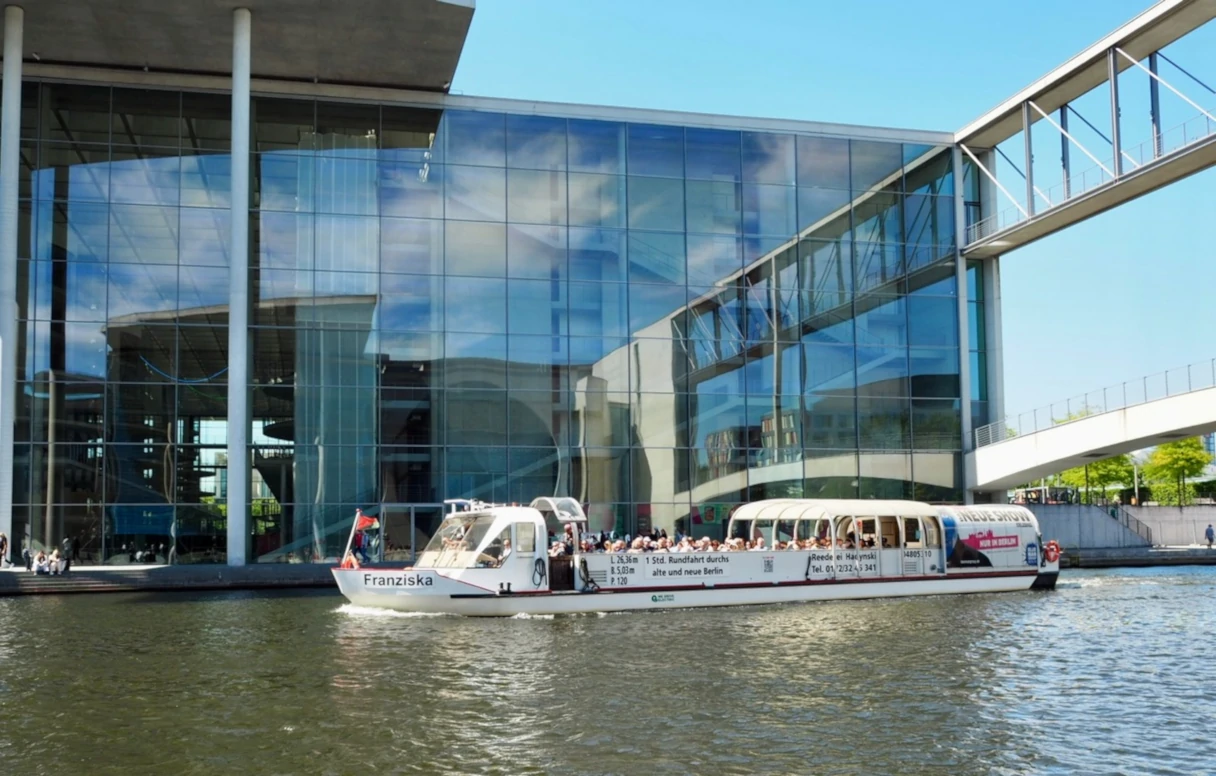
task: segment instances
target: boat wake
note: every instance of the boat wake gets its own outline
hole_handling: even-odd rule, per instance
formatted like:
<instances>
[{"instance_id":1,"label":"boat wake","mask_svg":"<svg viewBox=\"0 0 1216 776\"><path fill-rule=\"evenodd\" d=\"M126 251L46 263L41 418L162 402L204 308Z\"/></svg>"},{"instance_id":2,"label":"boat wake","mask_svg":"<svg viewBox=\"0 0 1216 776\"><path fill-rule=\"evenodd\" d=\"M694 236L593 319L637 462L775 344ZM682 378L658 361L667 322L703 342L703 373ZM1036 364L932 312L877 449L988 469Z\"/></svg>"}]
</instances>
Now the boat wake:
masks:
<instances>
[{"instance_id":1,"label":"boat wake","mask_svg":"<svg viewBox=\"0 0 1216 776\"><path fill-rule=\"evenodd\" d=\"M453 615L448 613L426 612L410 612L374 607L360 606L348 603L338 607L336 611L342 614L366 617L424 618L435 617L447 617Z\"/></svg>"}]
</instances>

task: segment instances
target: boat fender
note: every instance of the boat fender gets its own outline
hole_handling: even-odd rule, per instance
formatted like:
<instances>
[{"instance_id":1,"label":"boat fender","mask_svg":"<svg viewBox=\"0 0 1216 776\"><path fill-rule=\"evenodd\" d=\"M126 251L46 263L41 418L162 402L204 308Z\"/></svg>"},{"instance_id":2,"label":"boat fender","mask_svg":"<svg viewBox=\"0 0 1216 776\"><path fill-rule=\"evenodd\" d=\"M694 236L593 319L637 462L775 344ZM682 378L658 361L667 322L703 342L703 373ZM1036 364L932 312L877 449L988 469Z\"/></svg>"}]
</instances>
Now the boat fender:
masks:
<instances>
[{"instance_id":1,"label":"boat fender","mask_svg":"<svg viewBox=\"0 0 1216 776\"><path fill-rule=\"evenodd\" d=\"M585 558L579 558L579 566L580 576L584 584L584 589L589 590L598 590L599 588L598 584L591 578Z\"/></svg>"},{"instance_id":2,"label":"boat fender","mask_svg":"<svg viewBox=\"0 0 1216 776\"><path fill-rule=\"evenodd\" d=\"M547 576L547 565L544 558L537 558L534 563L534 568L532 578L534 586L539 588L544 584Z\"/></svg>"},{"instance_id":3,"label":"boat fender","mask_svg":"<svg viewBox=\"0 0 1216 776\"><path fill-rule=\"evenodd\" d=\"M1060 548L1057 542L1053 540L1046 542L1044 549L1044 554L1045 560L1049 563L1054 563L1059 560L1060 552Z\"/></svg>"}]
</instances>

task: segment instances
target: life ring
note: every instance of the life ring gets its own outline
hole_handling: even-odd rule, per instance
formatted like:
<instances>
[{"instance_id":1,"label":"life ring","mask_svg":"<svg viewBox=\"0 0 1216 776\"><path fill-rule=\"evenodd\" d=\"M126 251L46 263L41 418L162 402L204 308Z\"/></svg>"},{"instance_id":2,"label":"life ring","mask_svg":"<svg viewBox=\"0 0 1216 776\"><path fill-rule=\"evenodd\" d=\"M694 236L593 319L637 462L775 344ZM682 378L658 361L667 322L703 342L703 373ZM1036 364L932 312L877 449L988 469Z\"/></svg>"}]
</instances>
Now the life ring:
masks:
<instances>
[{"instance_id":1,"label":"life ring","mask_svg":"<svg viewBox=\"0 0 1216 776\"><path fill-rule=\"evenodd\" d=\"M1045 560L1049 563L1054 563L1058 561L1060 554L1060 549L1058 544L1054 540L1046 543L1044 550L1044 554Z\"/></svg>"}]
</instances>

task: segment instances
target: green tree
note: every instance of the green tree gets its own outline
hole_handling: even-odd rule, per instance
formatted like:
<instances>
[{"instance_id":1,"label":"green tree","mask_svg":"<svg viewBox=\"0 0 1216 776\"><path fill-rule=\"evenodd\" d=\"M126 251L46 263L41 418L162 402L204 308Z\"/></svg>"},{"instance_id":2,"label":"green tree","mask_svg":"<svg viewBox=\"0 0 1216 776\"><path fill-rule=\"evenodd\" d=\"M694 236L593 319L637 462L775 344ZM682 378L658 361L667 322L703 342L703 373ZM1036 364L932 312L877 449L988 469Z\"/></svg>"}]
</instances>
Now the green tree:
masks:
<instances>
[{"instance_id":1,"label":"green tree","mask_svg":"<svg viewBox=\"0 0 1216 776\"><path fill-rule=\"evenodd\" d=\"M1073 468L1060 473L1059 478L1064 485L1085 492L1085 503L1092 503L1089 493L1095 489L1104 495L1110 486L1129 486L1133 484L1134 468L1130 455L1125 454L1092 462L1085 466Z\"/></svg>"},{"instance_id":2,"label":"green tree","mask_svg":"<svg viewBox=\"0 0 1216 776\"><path fill-rule=\"evenodd\" d=\"M1160 445L1154 450L1145 467L1145 474L1150 483L1159 483L1152 491L1159 502L1182 506L1193 501L1193 489L1187 485L1186 479L1201 476L1212 460L1198 436Z\"/></svg>"}]
</instances>

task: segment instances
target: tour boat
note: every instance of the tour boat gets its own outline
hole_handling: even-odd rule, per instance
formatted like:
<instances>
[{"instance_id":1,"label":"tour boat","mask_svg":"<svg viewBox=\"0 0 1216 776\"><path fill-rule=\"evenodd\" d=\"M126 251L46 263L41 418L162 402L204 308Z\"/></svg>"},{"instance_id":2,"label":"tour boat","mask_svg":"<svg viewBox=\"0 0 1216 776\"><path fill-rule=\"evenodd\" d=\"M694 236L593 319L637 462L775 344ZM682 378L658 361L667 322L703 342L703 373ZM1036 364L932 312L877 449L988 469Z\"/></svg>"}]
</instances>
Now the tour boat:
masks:
<instances>
[{"instance_id":1,"label":"tour boat","mask_svg":"<svg viewBox=\"0 0 1216 776\"><path fill-rule=\"evenodd\" d=\"M1002 592L1054 588L1059 570L1059 544L1042 540L1036 518L1028 509L1012 505L936 506L911 501L778 499L743 504L731 515L726 535L757 549L731 550L584 552L579 549L587 524L583 509L575 499L545 497L524 506L464 502L447 515L413 567L358 566L349 552L333 573L343 595L353 604L410 612L489 616L539 615L765 604L887 597ZM551 544L562 539L572 540L573 552L551 557Z\"/></svg>"}]
</instances>

